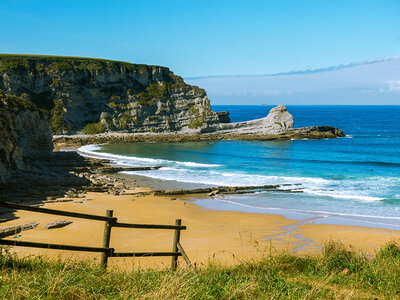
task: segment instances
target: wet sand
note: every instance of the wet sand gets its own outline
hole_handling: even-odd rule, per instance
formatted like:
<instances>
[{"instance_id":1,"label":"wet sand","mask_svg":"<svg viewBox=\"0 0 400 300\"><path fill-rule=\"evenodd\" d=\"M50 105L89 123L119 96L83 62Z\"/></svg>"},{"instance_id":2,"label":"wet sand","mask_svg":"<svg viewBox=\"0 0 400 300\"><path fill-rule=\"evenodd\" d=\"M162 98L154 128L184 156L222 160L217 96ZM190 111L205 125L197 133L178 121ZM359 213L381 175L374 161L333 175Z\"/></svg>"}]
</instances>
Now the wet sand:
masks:
<instances>
[{"instance_id":1,"label":"wet sand","mask_svg":"<svg viewBox=\"0 0 400 300\"><path fill-rule=\"evenodd\" d=\"M340 241L353 248L372 254L388 241L400 241L400 231L351 226L307 224L301 221L287 219L280 215L212 210L200 207L190 202L169 197L125 195L121 196L112 196L105 193L88 193L85 199L74 199L83 203L70 202L45 204L44 208L48 208L103 215L107 209L114 209L114 215L120 222L152 224L174 224L176 218L182 219L182 224L189 228L181 233L181 243L192 262L198 266L214 263L229 265L236 264L246 260L257 259L274 252L283 250L306 254L317 253L328 239ZM15 215L17 219L1 224L1 227L33 222L41 222L37 228L21 232L16 240L57 243L61 244L93 246L98 247L102 245L104 222L87 220L22 211L17 211ZM172 251L173 230L160 230L113 228L110 246L121 252ZM123 269L142 268L160 268L169 267L171 258L160 258L109 258L110 266ZM23 255L41 255L55 259L88 259L98 262L100 254L83 252L74 252L16 247L12 250ZM74 222L64 228L45 230L44 225L56 220L70 220ZM183 259L179 258L180 265L185 266ZM147 190L139 187L134 192Z\"/></svg>"}]
</instances>

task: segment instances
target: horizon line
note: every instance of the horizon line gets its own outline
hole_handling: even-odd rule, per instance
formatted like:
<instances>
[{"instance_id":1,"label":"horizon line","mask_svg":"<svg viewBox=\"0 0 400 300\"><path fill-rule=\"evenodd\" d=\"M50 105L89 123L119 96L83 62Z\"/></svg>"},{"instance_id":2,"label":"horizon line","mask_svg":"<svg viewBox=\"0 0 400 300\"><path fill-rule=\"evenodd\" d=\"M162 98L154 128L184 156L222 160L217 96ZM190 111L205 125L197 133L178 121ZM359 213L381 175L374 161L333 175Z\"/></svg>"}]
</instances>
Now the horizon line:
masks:
<instances>
[{"instance_id":1,"label":"horizon line","mask_svg":"<svg viewBox=\"0 0 400 300\"><path fill-rule=\"evenodd\" d=\"M243 75L239 74L235 75L217 75L184 77L185 80L209 79L218 78L229 78L252 77L270 77L290 75L309 74L316 73L320 73L339 70L359 66L377 63L400 59L400 53L395 55L389 56L361 61L348 63L349 64L343 64L313 69L300 70L294 71L281 72L269 74L251 74Z\"/></svg>"}]
</instances>

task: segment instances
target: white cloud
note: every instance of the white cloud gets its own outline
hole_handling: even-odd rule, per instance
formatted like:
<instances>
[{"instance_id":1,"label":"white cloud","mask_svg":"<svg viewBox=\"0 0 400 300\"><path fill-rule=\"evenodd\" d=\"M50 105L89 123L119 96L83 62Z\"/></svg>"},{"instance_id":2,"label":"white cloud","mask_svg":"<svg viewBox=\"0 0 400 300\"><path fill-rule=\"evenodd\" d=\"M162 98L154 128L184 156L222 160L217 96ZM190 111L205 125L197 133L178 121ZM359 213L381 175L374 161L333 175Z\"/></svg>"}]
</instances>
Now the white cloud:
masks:
<instances>
[{"instance_id":1,"label":"white cloud","mask_svg":"<svg viewBox=\"0 0 400 300\"><path fill-rule=\"evenodd\" d=\"M389 85L388 90L391 92L400 92L400 80L389 80L391 81L387 81L388 87Z\"/></svg>"}]
</instances>

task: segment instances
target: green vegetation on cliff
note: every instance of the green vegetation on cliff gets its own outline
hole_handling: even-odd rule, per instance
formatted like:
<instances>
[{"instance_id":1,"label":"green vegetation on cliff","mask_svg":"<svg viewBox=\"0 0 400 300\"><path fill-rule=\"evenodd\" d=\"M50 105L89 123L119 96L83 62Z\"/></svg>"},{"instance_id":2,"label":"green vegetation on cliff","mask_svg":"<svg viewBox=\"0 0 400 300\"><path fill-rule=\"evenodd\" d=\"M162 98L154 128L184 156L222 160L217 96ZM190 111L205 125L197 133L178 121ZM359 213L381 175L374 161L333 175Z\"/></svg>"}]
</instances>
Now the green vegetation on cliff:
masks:
<instances>
[{"instance_id":1,"label":"green vegetation on cliff","mask_svg":"<svg viewBox=\"0 0 400 300\"><path fill-rule=\"evenodd\" d=\"M82 128L82 133L87 134L88 134L92 135L106 132L106 126L103 124L99 122L97 123L90 123L84 126L83 130Z\"/></svg>"},{"instance_id":2,"label":"green vegetation on cliff","mask_svg":"<svg viewBox=\"0 0 400 300\"><path fill-rule=\"evenodd\" d=\"M60 71L69 71L86 70L93 72L103 69L113 69L117 68L132 71L144 72L147 68L158 67L154 66L141 64L134 64L126 62L103 59L82 57L64 56L38 55L0 54L0 72L4 72L16 70L27 70L41 72L46 70L55 72Z\"/></svg>"},{"instance_id":3,"label":"green vegetation on cliff","mask_svg":"<svg viewBox=\"0 0 400 300\"><path fill-rule=\"evenodd\" d=\"M61 134L64 130L68 130L70 128L69 127L66 123L64 117L66 111L65 106L66 99L54 99L54 107L51 109L50 114L51 118L50 119L50 128L53 133L57 134Z\"/></svg>"},{"instance_id":4,"label":"green vegetation on cliff","mask_svg":"<svg viewBox=\"0 0 400 300\"><path fill-rule=\"evenodd\" d=\"M160 100L161 99L167 95L167 92L166 85L162 83L160 84L149 84L145 89L145 90L135 95L137 98L138 103L142 105L143 106L152 106L156 100Z\"/></svg>"},{"instance_id":5,"label":"green vegetation on cliff","mask_svg":"<svg viewBox=\"0 0 400 300\"><path fill-rule=\"evenodd\" d=\"M6 95L4 91L5 90L0 89L0 104L3 104L8 106L11 108L19 108L33 111L38 110L39 112L39 110L36 105L20 97L19 97L12 95Z\"/></svg>"},{"instance_id":6,"label":"green vegetation on cliff","mask_svg":"<svg viewBox=\"0 0 400 300\"><path fill-rule=\"evenodd\" d=\"M320 255L310 256L303 256L287 253L277 253L267 254L263 260L243 262L236 266L229 267L216 265L211 265L192 271L184 269L174 272L169 270L159 271L148 270L119 272L115 271L105 271L88 262L68 262L50 261L40 258L19 258L4 251L0 258L0 298L5 299L154 299L358 299L397 299L400 294L400 247L393 243L385 246L373 258L347 250L335 243L328 243Z\"/></svg>"}]
</instances>

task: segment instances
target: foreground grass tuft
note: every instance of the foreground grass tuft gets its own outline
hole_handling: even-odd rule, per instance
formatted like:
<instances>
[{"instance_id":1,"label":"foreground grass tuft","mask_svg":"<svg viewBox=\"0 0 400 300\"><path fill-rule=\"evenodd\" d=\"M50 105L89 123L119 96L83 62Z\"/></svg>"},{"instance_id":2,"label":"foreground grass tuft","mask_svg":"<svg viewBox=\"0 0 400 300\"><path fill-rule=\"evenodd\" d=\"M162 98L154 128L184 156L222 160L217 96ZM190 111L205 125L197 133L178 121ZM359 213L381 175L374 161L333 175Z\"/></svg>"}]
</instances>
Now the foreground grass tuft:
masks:
<instances>
[{"instance_id":1,"label":"foreground grass tuft","mask_svg":"<svg viewBox=\"0 0 400 300\"><path fill-rule=\"evenodd\" d=\"M256 262L244 262L234 267L227 267L213 264L194 271L183 269L174 272L169 270L157 271L153 270L124 272L105 271L89 262L66 262L45 260L39 257L19 258L3 249L0 258L0 299L7 299L177 299L350 299L377 299L386 298L391 299L400 297L400 247L394 243L387 244L373 258L347 249L339 243L328 242L321 254L314 256L301 256L285 252L269 255Z\"/></svg>"}]
</instances>

